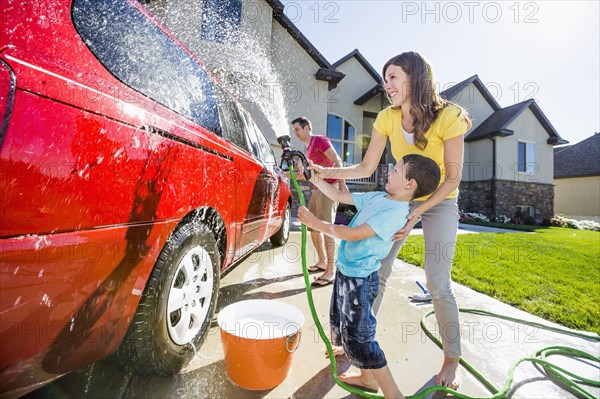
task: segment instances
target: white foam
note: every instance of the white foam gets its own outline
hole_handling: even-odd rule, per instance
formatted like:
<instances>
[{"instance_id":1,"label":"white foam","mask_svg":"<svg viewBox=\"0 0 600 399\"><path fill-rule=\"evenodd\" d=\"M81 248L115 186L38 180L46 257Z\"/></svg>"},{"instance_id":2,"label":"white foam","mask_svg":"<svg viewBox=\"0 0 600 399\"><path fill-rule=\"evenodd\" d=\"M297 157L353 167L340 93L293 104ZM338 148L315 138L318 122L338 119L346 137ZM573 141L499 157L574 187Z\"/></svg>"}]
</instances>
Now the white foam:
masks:
<instances>
[{"instance_id":1,"label":"white foam","mask_svg":"<svg viewBox=\"0 0 600 399\"><path fill-rule=\"evenodd\" d=\"M301 326L287 318L271 314L261 313L257 314L245 315L228 322L222 322L220 325L221 329L233 335L243 338L255 340L263 340L279 338L294 334Z\"/></svg>"}]
</instances>

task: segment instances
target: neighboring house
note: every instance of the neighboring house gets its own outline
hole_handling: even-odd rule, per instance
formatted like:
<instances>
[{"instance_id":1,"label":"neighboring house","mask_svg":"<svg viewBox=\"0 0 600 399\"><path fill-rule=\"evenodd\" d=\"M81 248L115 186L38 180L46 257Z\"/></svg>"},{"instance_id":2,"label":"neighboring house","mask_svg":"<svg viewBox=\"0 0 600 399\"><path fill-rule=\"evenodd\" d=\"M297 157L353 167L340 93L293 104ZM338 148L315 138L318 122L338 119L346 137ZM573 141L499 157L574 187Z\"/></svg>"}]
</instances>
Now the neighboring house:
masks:
<instances>
[{"instance_id":1,"label":"neighboring house","mask_svg":"<svg viewBox=\"0 0 600 399\"><path fill-rule=\"evenodd\" d=\"M590 137L576 144L564 147L555 148L554 161L555 205L555 212L577 220L592 220L600 223L600 133L596 133Z\"/></svg>"},{"instance_id":2,"label":"neighboring house","mask_svg":"<svg viewBox=\"0 0 600 399\"><path fill-rule=\"evenodd\" d=\"M465 137L465 149L464 164L459 199L460 210L483 213L490 216L531 217L539 221L554 216L554 189L553 146L567 143L555 130L535 101L531 99L507 107L501 108L478 77L475 75L441 93L443 97L464 107L469 113L473 121L473 126Z\"/></svg>"}]
</instances>

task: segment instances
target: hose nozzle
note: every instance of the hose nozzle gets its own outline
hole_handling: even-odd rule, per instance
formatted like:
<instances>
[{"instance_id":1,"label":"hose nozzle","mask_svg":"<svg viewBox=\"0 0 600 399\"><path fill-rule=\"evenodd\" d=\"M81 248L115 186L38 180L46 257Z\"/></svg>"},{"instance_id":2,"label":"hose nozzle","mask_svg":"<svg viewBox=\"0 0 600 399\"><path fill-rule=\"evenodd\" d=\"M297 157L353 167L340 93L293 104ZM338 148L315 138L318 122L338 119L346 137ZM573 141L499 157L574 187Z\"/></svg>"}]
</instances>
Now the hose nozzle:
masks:
<instances>
[{"instance_id":1,"label":"hose nozzle","mask_svg":"<svg viewBox=\"0 0 600 399\"><path fill-rule=\"evenodd\" d=\"M306 180L310 180L311 176L311 172L308 168L308 162L306 156L302 152L295 150L291 150L291 137L288 135L284 135L277 138L278 143L281 145L283 152L281 159L281 168L286 171L291 165L292 169L296 163L295 159L300 161L303 167L303 173Z\"/></svg>"}]
</instances>

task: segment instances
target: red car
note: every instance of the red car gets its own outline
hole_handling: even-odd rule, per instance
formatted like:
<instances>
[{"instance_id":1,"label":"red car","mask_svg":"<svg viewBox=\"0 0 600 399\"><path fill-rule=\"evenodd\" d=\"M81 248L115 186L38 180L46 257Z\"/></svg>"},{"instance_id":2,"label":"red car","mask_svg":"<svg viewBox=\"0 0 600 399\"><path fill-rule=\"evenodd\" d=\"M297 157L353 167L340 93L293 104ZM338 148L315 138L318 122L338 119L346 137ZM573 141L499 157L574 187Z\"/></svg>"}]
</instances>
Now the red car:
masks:
<instances>
[{"instance_id":1,"label":"red car","mask_svg":"<svg viewBox=\"0 0 600 399\"><path fill-rule=\"evenodd\" d=\"M0 39L0 285L0 396L17 396L70 371L106 357L115 352L138 374L165 375L176 373L191 359L208 332L216 305L221 273L268 239L282 246L289 236L291 193L269 144L253 118L184 46L151 17L142 5L132 0L2 0L2 29Z\"/></svg>"}]
</instances>

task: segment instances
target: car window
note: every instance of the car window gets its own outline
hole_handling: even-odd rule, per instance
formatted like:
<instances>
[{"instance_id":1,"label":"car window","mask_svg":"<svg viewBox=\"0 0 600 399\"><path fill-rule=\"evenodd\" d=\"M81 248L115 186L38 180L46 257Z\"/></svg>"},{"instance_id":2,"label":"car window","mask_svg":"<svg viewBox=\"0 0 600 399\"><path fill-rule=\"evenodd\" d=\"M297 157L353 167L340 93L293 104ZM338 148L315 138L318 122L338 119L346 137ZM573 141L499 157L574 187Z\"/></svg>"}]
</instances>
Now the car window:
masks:
<instances>
[{"instance_id":1,"label":"car window","mask_svg":"<svg viewBox=\"0 0 600 399\"><path fill-rule=\"evenodd\" d=\"M218 98L218 107L223 127L223 134L226 139L246 151L251 152L249 144L245 133L244 122L237 111L238 107L231 97L225 93L220 87L217 92L219 93Z\"/></svg>"},{"instance_id":2,"label":"car window","mask_svg":"<svg viewBox=\"0 0 600 399\"><path fill-rule=\"evenodd\" d=\"M222 134L215 95L215 91L218 87L212 77L180 46L150 20L125 0L74 0L72 11L74 25L88 47L98 59L114 76L125 84L217 134Z\"/></svg>"},{"instance_id":3,"label":"car window","mask_svg":"<svg viewBox=\"0 0 600 399\"><path fill-rule=\"evenodd\" d=\"M254 130L250 123L251 119L246 111L240 107L238 107L238 112L242 119L244 123L245 130L248 140L250 144L252 154L257 158L262 160L263 156L260 145L257 138Z\"/></svg>"},{"instance_id":4,"label":"car window","mask_svg":"<svg viewBox=\"0 0 600 399\"><path fill-rule=\"evenodd\" d=\"M250 124L254 129L263 155L263 159L265 163L272 164L276 164L275 156L271 147L263 133L256 123L250 117Z\"/></svg>"}]
</instances>

